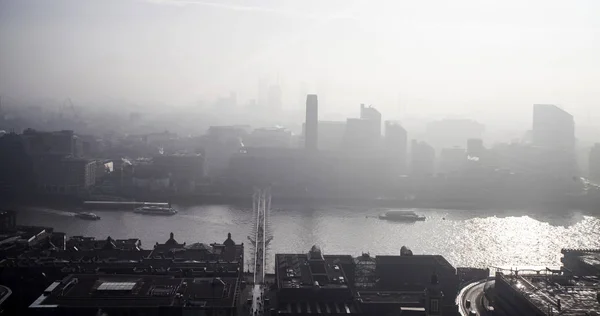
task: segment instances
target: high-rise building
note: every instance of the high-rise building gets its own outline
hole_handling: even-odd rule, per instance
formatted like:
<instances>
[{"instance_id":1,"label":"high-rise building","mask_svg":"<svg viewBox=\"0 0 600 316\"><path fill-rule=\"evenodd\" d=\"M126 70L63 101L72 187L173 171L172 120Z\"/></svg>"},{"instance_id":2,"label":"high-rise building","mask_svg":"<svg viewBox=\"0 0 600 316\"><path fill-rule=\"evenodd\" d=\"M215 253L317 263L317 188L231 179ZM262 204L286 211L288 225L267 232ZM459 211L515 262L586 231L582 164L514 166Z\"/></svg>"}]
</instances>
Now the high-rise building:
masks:
<instances>
[{"instance_id":1,"label":"high-rise building","mask_svg":"<svg viewBox=\"0 0 600 316\"><path fill-rule=\"evenodd\" d=\"M308 94L306 102L306 123L305 140L305 149L312 151L316 151L318 148L318 100L316 94Z\"/></svg>"},{"instance_id":2,"label":"high-rise building","mask_svg":"<svg viewBox=\"0 0 600 316\"><path fill-rule=\"evenodd\" d=\"M385 124L385 148L387 155L391 160L391 166L392 170L395 174L404 173L406 170L407 148L407 132L398 122L386 121Z\"/></svg>"},{"instance_id":3,"label":"high-rise building","mask_svg":"<svg viewBox=\"0 0 600 316\"><path fill-rule=\"evenodd\" d=\"M413 175L423 176L424 175L433 175L435 172L435 150L432 146L425 142L420 142L416 140L412 140L411 149L411 171Z\"/></svg>"},{"instance_id":4,"label":"high-rise building","mask_svg":"<svg viewBox=\"0 0 600 316\"><path fill-rule=\"evenodd\" d=\"M546 104L535 104L533 110L533 127L532 132L533 144L540 147L556 149L562 149L573 150L575 145L575 125L573 116L564 110L554 105Z\"/></svg>"},{"instance_id":5,"label":"high-rise building","mask_svg":"<svg viewBox=\"0 0 600 316\"><path fill-rule=\"evenodd\" d=\"M366 108L364 104L361 104L360 109L360 118L347 118L346 131L344 138L344 148L349 151L360 152L370 151L379 148L381 140L381 113L376 109L370 106Z\"/></svg>"},{"instance_id":6,"label":"high-rise building","mask_svg":"<svg viewBox=\"0 0 600 316\"><path fill-rule=\"evenodd\" d=\"M539 158L532 162L536 167L535 169L541 172L561 177L566 177L570 178L579 174L575 153L575 125L573 116L562 109L554 105L542 104L535 104L533 114L532 143L537 151Z\"/></svg>"},{"instance_id":7,"label":"high-rise building","mask_svg":"<svg viewBox=\"0 0 600 316\"><path fill-rule=\"evenodd\" d=\"M589 177L594 180L600 180L600 143L596 143L592 149L591 149L589 157Z\"/></svg>"},{"instance_id":8,"label":"high-rise building","mask_svg":"<svg viewBox=\"0 0 600 316\"><path fill-rule=\"evenodd\" d=\"M369 121L369 133L372 134L372 137L377 137L377 138L381 136L381 132L382 118L381 113L375 108L371 106L367 107L363 104L361 104L360 113L360 117L361 119Z\"/></svg>"}]
</instances>

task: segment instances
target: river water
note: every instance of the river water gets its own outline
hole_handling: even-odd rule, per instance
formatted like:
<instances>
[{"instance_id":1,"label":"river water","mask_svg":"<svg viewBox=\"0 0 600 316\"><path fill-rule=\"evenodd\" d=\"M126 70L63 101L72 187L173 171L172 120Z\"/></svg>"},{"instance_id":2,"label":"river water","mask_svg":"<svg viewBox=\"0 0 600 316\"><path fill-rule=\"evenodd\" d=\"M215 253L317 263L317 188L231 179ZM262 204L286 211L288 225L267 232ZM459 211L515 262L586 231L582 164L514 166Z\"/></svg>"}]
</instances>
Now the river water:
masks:
<instances>
[{"instance_id":1,"label":"river water","mask_svg":"<svg viewBox=\"0 0 600 316\"><path fill-rule=\"evenodd\" d=\"M271 212L269 229L273 238L270 245L268 260L273 261L273 253L305 253L315 244L319 245L325 254L349 254L356 256L366 251L373 255L398 254L403 244L412 249L415 254L441 254L456 266L486 267L531 266L560 266L560 248L600 248L600 219L584 215L578 211L552 212L539 212L527 215L525 211L475 211L418 209L413 211L428 218L424 221L413 223L386 222L375 217L379 212L363 208L331 207L309 208L300 206L278 205ZM69 211L47 208L26 208L19 210L17 221L21 225L50 226L71 236L76 235L93 236L97 238L141 238L143 248L150 249L155 242L164 243L169 237L169 233L173 232L177 242L201 243L223 242L230 231L235 242L249 244L247 237L251 232L253 217L252 210L231 206L215 205L210 206L176 206L180 212L173 216L150 216L124 211L93 211L103 218L98 221L89 221L77 218ZM246 257L250 258L250 247L246 247Z\"/></svg>"}]
</instances>

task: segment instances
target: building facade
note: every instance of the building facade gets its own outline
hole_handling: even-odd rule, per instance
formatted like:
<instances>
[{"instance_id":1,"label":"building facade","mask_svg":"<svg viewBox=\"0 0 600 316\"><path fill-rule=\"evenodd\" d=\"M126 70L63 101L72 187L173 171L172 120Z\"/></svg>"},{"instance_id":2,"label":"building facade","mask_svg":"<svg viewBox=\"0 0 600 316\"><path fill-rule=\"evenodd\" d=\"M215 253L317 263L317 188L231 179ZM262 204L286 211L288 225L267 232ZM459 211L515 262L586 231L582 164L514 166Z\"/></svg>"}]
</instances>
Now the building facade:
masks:
<instances>
[{"instance_id":1,"label":"building facade","mask_svg":"<svg viewBox=\"0 0 600 316\"><path fill-rule=\"evenodd\" d=\"M318 102L317 95L313 94L307 95L306 106L305 131L305 149L308 151L318 151L318 135L319 131L318 112Z\"/></svg>"}]
</instances>

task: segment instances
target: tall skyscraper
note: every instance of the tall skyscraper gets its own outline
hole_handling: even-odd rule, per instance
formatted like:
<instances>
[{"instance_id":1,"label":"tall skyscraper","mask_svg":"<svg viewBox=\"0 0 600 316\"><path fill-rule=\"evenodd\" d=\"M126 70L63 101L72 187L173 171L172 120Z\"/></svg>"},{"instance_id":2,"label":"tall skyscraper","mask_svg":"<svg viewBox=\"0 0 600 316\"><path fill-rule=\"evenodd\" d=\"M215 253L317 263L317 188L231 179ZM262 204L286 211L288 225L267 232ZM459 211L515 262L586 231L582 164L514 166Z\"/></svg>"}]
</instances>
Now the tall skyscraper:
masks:
<instances>
[{"instance_id":1,"label":"tall skyscraper","mask_svg":"<svg viewBox=\"0 0 600 316\"><path fill-rule=\"evenodd\" d=\"M318 100L316 94L308 94L306 101L306 116L305 141L305 149L311 151L317 151L318 147Z\"/></svg>"},{"instance_id":2,"label":"tall skyscraper","mask_svg":"<svg viewBox=\"0 0 600 316\"><path fill-rule=\"evenodd\" d=\"M381 135L381 127L382 117L380 112L375 108L371 106L367 107L363 104L361 104L360 111L360 118L369 122L369 131L373 138L379 138Z\"/></svg>"},{"instance_id":3,"label":"tall skyscraper","mask_svg":"<svg viewBox=\"0 0 600 316\"><path fill-rule=\"evenodd\" d=\"M573 116L562 109L554 105L544 104L535 104L533 110L532 142L538 152L539 156L535 162L536 169L541 172L561 177L566 177L571 178L579 173L575 152L575 125Z\"/></svg>"},{"instance_id":4,"label":"tall skyscraper","mask_svg":"<svg viewBox=\"0 0 600 316\"><path fill-rule=\"evenodd\" d=\"M575 125L573 116L557 106L548 104L535 104L533 110L533 126L532 131L533 145L551 149L564 149L573 150L575 145Z\"/></svg>"}]
</instances>

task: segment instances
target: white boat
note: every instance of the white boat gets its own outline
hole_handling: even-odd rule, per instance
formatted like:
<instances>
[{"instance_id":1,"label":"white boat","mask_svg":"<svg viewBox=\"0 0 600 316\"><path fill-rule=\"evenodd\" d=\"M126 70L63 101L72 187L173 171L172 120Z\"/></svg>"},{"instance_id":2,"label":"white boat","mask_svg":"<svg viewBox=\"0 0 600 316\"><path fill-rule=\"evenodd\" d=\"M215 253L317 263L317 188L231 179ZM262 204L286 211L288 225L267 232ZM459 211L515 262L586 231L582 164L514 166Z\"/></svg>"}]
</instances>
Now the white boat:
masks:
<instances>
[{"instance_id":1,"label":"white boat","mask_svg":"<svg viewBox=\"0 0 600 316\"><path fill-rule=\"evenodd\" d=\"M159 215L168 216L176 214L178 211L175 209L171 207L155 206L144 206L135 209L134 212L137 213L151 215Z\"/></svg>"},{"instance_id":2,"label":"white boat","mask_svg":"<svg viewBox=\"0 0 600 316\"><path fill-rule=\"evenodd\" d=\"M76 215L75 216L83 219L92 220L100 220L101 218L101 217L93 213L85 212L79 212L81 213L76 213Z\"/></svg>"},{"instance_id":3,"label":"white boat","mask_svg":"<svg viewBox=\"0 0 600 316\"><path fill-rule=\"evenodd\" d=\"M380 220L381 219L393 221L406 222L424 221L426 217L418 215L415 213L411 211L399 210L392 210L394 211L389 211L383 214L379 215Z\"/></svg>"}]
</instances>

